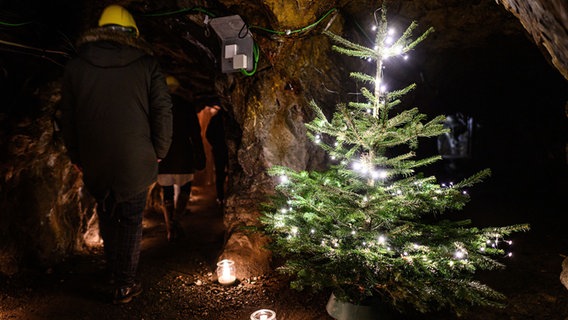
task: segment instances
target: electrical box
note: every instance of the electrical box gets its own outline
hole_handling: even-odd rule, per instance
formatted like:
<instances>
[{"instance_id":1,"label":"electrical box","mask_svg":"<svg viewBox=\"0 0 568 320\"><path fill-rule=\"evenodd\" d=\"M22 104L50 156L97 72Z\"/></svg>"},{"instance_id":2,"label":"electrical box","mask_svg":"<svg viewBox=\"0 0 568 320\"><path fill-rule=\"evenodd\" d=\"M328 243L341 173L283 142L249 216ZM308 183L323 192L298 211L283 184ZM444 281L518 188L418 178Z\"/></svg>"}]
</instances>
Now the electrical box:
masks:
<instances>
[{"instance_id":1,"label":"electrical box","mask_svg":"<svg viewBox=\"0 0 568 320\"><path fill-rule=\"evenodd\" d=\"M253 48L254 42L251 34L244 22L239 15L233 15L211 19L210 24L220 40L221 48L221 71L224 73L236 72L242 69L249 71L253 70Z\"/></svg>"}]
</instances>

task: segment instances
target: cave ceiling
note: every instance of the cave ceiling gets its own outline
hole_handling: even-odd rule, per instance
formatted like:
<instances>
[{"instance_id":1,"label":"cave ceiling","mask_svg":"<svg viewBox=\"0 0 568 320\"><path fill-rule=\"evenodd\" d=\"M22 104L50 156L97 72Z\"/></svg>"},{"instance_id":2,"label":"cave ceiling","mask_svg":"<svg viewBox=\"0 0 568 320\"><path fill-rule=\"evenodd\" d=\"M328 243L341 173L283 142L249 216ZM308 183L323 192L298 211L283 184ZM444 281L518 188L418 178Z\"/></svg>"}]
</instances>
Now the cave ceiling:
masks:
<instances>
[{"instance_id":1,"label":"cave ceiling","mask_svg":"<svg viewBox=\"0 0 568 320\"><path fill-rule=\"evenodd\" d=\"M337 12L343 17L346 31L354 38L364 42L370 37L363 30L373 22L373 11L381 5L381 1L358 0L346 1L253 1L223 0L218 1L166 0L162 1L116 1L134 12L142 34L152 45L166 72L178 76L186 88L185 94L196 99L206 99L220 93L219 84L228 78L220 72L219 59L219 42L208 24L209 17L239 14L247 24L277 31L299 28L310 24L332 9L338 9L309 32L298 38L284 37L258 29L252 30L256 42L260 44L259 69L277 67L278 63L286 58L279 50L286 47L282 42L301 41L305 44L310 37L333 23ZM407 1L402 0L387 2L391 23L407 25L412 21L417 21L422 29L432 25L437 31L422 46L428 55L438 55L447 50L462 51L490 46L492 41L497 41L503 37L529 39L540 49L545 59L555 66L564 77L568 76L566 50L568 41L566 3L561 0L551 1L532 1L528 8L514 1L503 0L499 3L492 0L462 1L458 0L444 0ZM3 28L3 40L27 45L72 53L71 44L83 30L96 24L100 10L112 1L78 1L60 0L52 1L26 0L22 1L3 1L0 18L5 22L34 21L35 25L18 28ZM15 62L26 70L25 61L43 56L44 63L54 62L62 65L68 57L55 54L46 54L2 44L2 60L4 73L21 73L8 64ZM528 20L526 11L534 12L538 21L543 21L544 26ZM554 12L546 17L541 11L548 9ZM293 68L292 64L278 66L282 68ZM17 53L28 55L27 60ZM23 73L14 77L24 78ZM30 68L36 67L33 61ZM300 9L303 14L297 14Z\"/></svg>"}]
</instances>

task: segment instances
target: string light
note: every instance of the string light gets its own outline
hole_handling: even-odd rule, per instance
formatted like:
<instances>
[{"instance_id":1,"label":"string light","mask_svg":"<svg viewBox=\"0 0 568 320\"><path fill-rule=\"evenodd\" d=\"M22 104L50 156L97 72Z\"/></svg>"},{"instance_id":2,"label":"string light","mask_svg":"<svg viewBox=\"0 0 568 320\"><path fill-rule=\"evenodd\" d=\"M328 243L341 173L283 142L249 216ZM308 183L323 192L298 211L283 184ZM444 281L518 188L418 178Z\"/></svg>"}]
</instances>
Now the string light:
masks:
<instances>
[{"instance_id":1,"label":"string light","mask_svg":"<svg viewBox=\"0 0 568 320\"><path fill-rule=\"evenodd\" d=\"M403 47L401 45L397 45L397 46L391 48L392 52L396 55L399 55L403 53Z\"/></svg>"},{"instance_id":2,"label":"string light","mask_svg":"<svg viewBox=\"0 0 568 320\"><path fill-rule=\"evenodd\" d=\"M461 250L457 250L454 255L454 257L461 260L462 259L466 256L465 252L464 252Z\"/></svg>"},{"instance_id":3,"label":"string light","mask_svg":"<svg viewBox=\"0 0 568 320\"><path fill-rule=\"evenodd\" d=\"M355 171L360 171L363 166L360 162L356 161L354 162L353 162L352 166Z\"/></svg>"},{"instance_id":4,"label":"string light","mask_svg":"<svg viewBox=\"0 0 568 320\"><path fill-rule=\"evenodd\" d=\"M287 175L282 175L281 174L280 179L281 184L285 184L289 182L289 179Z\"/></svg>"},{"instance_id":5,"label":"string light","mask_svg":"<svg viewBox=\"0 0 568 320\"><path fill-rule=\"evenodd\" d=\"M298 228L296 227L292 227L291 232L293 236L296 236L298 232Z\"/></svg>"}]
</instances>

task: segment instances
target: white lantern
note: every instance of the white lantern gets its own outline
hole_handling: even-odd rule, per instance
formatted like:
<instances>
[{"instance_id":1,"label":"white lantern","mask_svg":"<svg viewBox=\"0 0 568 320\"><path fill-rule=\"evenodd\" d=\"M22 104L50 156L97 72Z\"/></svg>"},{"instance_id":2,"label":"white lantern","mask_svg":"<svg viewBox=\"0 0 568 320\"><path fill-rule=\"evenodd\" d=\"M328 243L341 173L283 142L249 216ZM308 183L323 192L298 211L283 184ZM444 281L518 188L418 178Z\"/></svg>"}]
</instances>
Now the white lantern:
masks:
<instances>
[{"instance_id":1,"label":"white lantern","mask_svg":"<svg viewBox=\"0 0 568 320\"><path fill-rule=\"evenodd\" d=\"M236 280L236 273L234 261L227 259L225 259L218 262L216 271L219 283L223 285L232 285Z\"/></svg>"},{"instance_id":2,"label":"white lantern","mask_svg":"<svg viewBox=\"0 0 568 320\"><path fill-rule=\"evenodd\" d=\"M267 309L260 309L251 314L250 319L251 320L276 320L276 314L274 311Z\"/></svg>"}]
</instances>

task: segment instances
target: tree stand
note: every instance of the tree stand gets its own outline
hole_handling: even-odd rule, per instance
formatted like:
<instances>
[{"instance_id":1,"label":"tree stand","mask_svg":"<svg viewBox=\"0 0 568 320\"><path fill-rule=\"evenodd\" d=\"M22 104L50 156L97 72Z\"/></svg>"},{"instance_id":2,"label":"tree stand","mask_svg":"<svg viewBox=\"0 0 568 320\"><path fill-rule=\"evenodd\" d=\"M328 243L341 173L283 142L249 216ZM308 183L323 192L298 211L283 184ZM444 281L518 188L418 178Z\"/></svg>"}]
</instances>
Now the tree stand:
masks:
<instances>
[{"instance_id":1,"label":"tree stand","mask_svg":"<svg viewBox=\"0 0 568 320\"><path fill-rule=\"evenodd\" d=\"M332 292L332 294L326 306L327 313L336 320L390 320L394 319L390 312L381 309L377 302L368 304L355 304L338 300Z\"/></svg>"}]
</instances>

